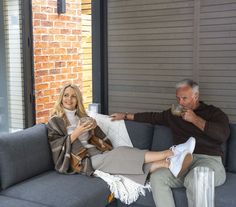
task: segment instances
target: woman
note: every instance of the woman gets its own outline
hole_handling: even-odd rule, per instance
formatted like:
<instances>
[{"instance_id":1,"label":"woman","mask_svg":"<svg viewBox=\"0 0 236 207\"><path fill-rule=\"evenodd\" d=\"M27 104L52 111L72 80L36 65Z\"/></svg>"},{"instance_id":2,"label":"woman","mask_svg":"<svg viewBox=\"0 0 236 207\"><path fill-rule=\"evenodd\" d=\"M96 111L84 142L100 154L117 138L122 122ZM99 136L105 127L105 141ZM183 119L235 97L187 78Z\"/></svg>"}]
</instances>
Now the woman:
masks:
<instances>
[{"instance_id":1,"label":"woman","mask_svg":"<svg viewBox=\"0 0 236 207\"><path fill-rule=\"evenodd\" d=\"M174 155L172 149L157 152L128 147L118 147L114 149L109 148L110 144L106 137L96 124L95 120L88 119L88 121L83 122L84 118L82 117L88 117L83 104L81 92L77 86L69 83L68 85L64 86L55 104L52 115L48 123L48 135L56 170L62 173L72 173L77 172L92 176L93 171L97 169L104 172L123 175L138 183L144 185L148 174L151 173L160 168L167 168L176 166L169 158ZM190 164L192 156L186 149L179 157L184 158L176 165L178 173L182 170L182 163L186 164L185 168ZM80 158L79 168L75 168L72 163L73 155L78 155ZM92 130L96 136L100 137L100 142L91 142ZM100 147L105 145L105 151ZM102 144L99 147L97 143Z\"/></svg>"}]
</instances>

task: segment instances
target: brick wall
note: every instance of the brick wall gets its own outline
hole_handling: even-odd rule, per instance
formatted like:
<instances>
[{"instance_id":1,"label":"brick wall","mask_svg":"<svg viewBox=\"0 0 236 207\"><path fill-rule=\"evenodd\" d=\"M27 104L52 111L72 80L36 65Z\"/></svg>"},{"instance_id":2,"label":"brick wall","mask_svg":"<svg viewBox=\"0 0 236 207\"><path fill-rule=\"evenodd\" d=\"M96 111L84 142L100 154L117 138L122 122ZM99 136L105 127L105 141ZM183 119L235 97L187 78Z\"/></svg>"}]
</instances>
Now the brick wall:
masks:
<instances>
[{"instance_id":1,"label":"brick wall","mask_svg":"<svg viewBox=\"0 0 236 207\"><path fill-rule=\"evenodd\" d=\"M87 103L91 103L92 99L92 47L91 40L92 42L91 36L92 30L91 32L92 27L91 22L91 0L82 0L81 9L82 13L81 17L82 21L82 48L81 52L82 56L82 64L83 82L83 86L86 91L86 94L84 94L84 102L87 107Z\"/></svg>"},{"instance_id":2,"label":"brick wall","mask_svg":"<svg viewBox=\"0 0 236 207\"><path fill-rule=\"evenodd\" d=\"M57 15L57 0L51 0L46 1L38 0L32 0L33 33L34 49L34 64L36 111L36 122L39 123L47 122L49 116L60 89L64 84L69 82L80 85L83 93L85 105L91 102L92 93L91 90L91 68L84 68L83 65L83 56L82 45L82 4L81 0L66 0L66 14Z\"/></svg>"}]
</instances>

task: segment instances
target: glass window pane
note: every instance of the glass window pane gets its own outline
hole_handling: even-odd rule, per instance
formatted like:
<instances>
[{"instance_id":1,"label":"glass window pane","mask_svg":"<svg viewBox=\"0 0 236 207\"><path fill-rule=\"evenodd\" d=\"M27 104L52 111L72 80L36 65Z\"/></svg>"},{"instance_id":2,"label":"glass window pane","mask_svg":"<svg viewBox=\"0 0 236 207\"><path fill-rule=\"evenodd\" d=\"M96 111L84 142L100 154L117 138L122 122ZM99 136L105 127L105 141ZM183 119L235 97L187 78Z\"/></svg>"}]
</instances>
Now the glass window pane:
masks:
<instances>
[{"instance_id":1,"label":"glass window pane","mask_svg":"<svg viewBox=\"0 0 236 207\"><path fill-rule=\"evenodd\" d=\"M3 54L4 60L1 60L5 63L1 67L0 73L1 79L1 85L2 92L0 95L0 132L13 132L24 128L24 95L23 67L23 63L22 56L23 58L22 43L22 33L21 2L18 0L4 0L1 6L1 12L3 20L0 23L2 28L0 32L1 40L0 46L1 54Z\"/></svg>"}]
</instances>

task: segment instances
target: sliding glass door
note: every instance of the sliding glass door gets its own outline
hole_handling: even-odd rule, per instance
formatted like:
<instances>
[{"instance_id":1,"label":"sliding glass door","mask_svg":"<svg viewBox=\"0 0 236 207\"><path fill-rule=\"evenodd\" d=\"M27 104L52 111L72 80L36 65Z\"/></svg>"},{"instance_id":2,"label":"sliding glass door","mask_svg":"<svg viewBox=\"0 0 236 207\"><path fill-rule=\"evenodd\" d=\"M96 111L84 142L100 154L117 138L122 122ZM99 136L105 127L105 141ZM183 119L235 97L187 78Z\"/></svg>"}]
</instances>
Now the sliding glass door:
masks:
<instances>
[{"instance_id":1,"label":"sliding glass door","mask_svg":"<svg viewBox=\"0 0 236 207\"><path fill-rule=\"evenodd\" d=\"M1 63L0 64L0 133L5 132L13 132L24 128L25 124L24 95L23 61L22 26L22 9L20 0L3 0L0 4L0 59Z\"/></svg>"}]
</instances>

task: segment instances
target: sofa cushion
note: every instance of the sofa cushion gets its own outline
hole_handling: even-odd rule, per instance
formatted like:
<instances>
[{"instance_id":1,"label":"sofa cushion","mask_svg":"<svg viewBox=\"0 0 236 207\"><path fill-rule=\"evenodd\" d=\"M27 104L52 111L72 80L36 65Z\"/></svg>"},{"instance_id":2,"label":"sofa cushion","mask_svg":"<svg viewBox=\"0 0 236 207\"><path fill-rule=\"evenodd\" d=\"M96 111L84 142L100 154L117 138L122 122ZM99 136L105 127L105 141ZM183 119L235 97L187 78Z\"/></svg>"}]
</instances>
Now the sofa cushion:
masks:
<instances>
[{"instance_id":1,"label":"sofa cushion","mask_svg":"<svg viewBox=\"0 0 236 207\"><path fill-rule=\"evenodd\" d=\"M236 156L236 124L230 124L230 136L228 142L227 159L227 170L230 172L236 172L236 158L235 160Z\"/></svg>"},{"instance_id":2,"label":"sofa cushion","mask_svg":"<svg viewBox=\"0 0 236 207\"><path fill-rule=\"evenodd\" d=\"M13 198L11 197L4 196L0 196L0 206L3 207L48 207L45 205L43 205L32 202L27 201Z\"/></svg>"},{"instance_id":3,"label":"sofa cushion","mask_svg":"<svg viewBox=\"0 0 236 207\"><path fill-rule=\"evenodd\" d=\"M152 140L153 136L153 125L145 123L143 123L132 121L125 121L126 127L132 143L134 147L141 149L151 149Z\"/></svg>"},{"instance_id":4,"label":"sofa cushion","mask_svg":"<svg viewBox=\"0 0 236 207\"><path fill-rule=\"evenodd\" d=\"M236 178L236 174L232 173L227 173L226 178L226 182L222 185L218 187L215 188L215 201L216 207L235 207L236 200L235 195Z\"/></svg>"},{"instance_id":5,"label":"sofa cushion","mask_svg":"<svg viewBox=\"0 0 236 207\"><path fill-rule=\"evenodd\" d=\"M173 144L173 139L171 130L168 127L160 125L155 125L153 138L151 151L158 151L165 150L172 146Z\"/></svg>"},{"instance_id":6,"label":"sofa cushion","mask_svg":"<svg viewBox=\"0 0 236 207\"><path fill-rule=\"evenodd\" d=\"M51 157L50 149L48 143L46 126L44 124L40 124L22 131L10 134L5 134L0 136L0 174L1 186L3 190L9 186L46 171L53 168Z\"/></svg>"},{"instance_id":7,"label":"sofa cushion","mask_svg":"<svg viewBox=\"0 0 236 207\"><path fill-rule=\"evenodd\" d=\"M55 171L50 171L39 175L8 188L2 192L3 195L10 196L20 199L27 200L32 202L41 203L45 205L59 207L93 207L106 206L108 203L107 198L110 193L109 189L107 185L104 181L99 178L85 176L77 174L70 175L60 174Z\"/></svg>"}]
</instances>

